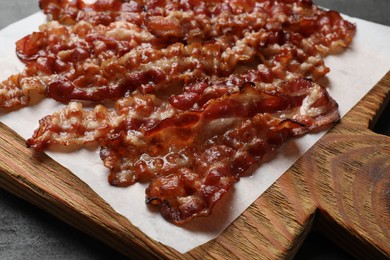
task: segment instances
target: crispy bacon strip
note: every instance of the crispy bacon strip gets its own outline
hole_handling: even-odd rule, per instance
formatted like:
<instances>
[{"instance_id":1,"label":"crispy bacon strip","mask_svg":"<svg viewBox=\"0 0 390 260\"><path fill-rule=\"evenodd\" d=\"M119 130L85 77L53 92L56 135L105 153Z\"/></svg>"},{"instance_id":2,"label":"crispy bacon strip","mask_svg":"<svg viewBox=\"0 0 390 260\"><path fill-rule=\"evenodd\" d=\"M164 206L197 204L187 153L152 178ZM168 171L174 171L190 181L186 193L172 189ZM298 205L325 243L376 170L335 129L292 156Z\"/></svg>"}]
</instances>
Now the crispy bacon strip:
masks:
<instances>
[{"instance_id":1,"label":"crispy bacon strip","mask_svg":"<svg viewBox=\"0 0 390 260\"><path fill-rule=\"evenodd\" d=\"M136 24L141 22L141 18L139 14L142 12L142 1L110 0L98 0L94 3L88 4L81 0L40 0L39 3L40 7L50 19L57 20L64 24L72 25L80 21L86 21L92 24L97 25L102 24L107 25L118 20L126 20Z\"/></svg>"},{"instance_id":2,"label":"crispy bacon strip","mask_svg":"<svg viewBox=\"0 0 390 260\"><path fill-rule=\"evenodd\" d=\"M186 222L195 217L209 215L215 205L222 196L230 190L234 183L238 181L241 174L260 161L265 153L270 153L278 147L287 139L292 136L295 128L299 128L303 126L293 121L272 118L269 114L258 114L251 119L245 121L240 125L227 131L222 135L217 136L209 141L204 143L193 153L191 162L168 174L162 174L151 180L146 192L146 203L159 206L163 216L170 221L179 224Z\"/></svg>"},{"instance_id":3,"label":"crispy bacon strip","mask_svg":"<svg viewBox=\"0 0 390 260\"><path fill-rule=\"evenodd\" d=\"M40 125L31 138L27 140L27 145L39 151L44 149L51 145L81 145L93 142L99 142L101 138L106 138L114 129L126 126L130 130L137 130L141 126L150 126L162 120L162 115L169 116L175 113L175 109L173 107L152 95L136 95L130 97L124 98L118 101L114 110L109 109L102 105L98 105L93 109L84 109L82 104L77 102L72 102L61 110L40 120Z\"/></svg>"},{"instance_id":4,"label":"crispy bacon strip","mask_svg":"<svg viewBox=\"0 0 390 260\"><path fill-rule=\"evenodd\" d=\"M40 92L63 103L72 100L88 100L97 101L111 99L117 99L125 95L128 91L132 91L133 85L127 84L125 76L127 69L116 64L117 60L131 49L145 43L153 41L153 36L134 25L126 23L115 23L105 27L94 27L90 24L82 22L70 28L66 27L55 22L51 22L46 25L41 26L41 31L27 36L17 42L17 53L20 59L26 63L26 68L24 72L17 76L19 80L12 85L6 81L1 84L4 89L12 87L16 90L26 88L21 82L25 79L39 81ZM18 91L18 97L22 102L13 102L16 105L27 105L30 98L27 91ZM12 101L3 105L7 100L0 103L0 107L12 106Z\"/></svg>"},{"instance_id":5,"label":"crispy bacon strip","mask_svg":"<svg viewBox=\"0 0 390 260\"><path fill-rule=\"evenodd\" d=\"M60 111L47 116L40 120L40 127L35 132L32 138L27 140L27 145L37 150L42 150L48 146L56 144L67 146L70 145L84 145L93 142L97 142L100 138L104 138L113 128L121 118L120 116L101 105L96 106L93 110L84 110L81 103L71 102L69 105Z\"/></svg>"}]
</instances>

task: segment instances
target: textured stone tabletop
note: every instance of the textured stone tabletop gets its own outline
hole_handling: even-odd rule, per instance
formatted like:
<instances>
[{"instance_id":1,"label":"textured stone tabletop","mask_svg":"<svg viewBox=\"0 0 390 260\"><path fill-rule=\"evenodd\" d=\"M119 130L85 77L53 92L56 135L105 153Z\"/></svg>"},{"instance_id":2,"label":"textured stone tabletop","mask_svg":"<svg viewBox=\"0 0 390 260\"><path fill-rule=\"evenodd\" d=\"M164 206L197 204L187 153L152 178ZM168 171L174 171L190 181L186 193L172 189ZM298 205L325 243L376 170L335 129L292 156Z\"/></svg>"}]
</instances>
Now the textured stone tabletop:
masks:
<instances>
[{"instance_id":1,"label":"textured stone tabletop","mask_svg":"<svg viewBox=\"0 0 390 260\"><path fill-rule=\"evenodd\" d=\"M107 246L60 221L36 207L18 198L4 190L0 188L0 259L124 259L124 257L117 253L112 249ZM349 15L382 24L390 25L390 0L357 0L353 1L343 0L317 0L316 3L330 9L334 9ZM38 0L0 0L0 29L22 18L39 11ZM311 252L301 252L299 256L306 259L319 259L319 254L324 254L318 249L317 253L310 250Z\"/></svg>"}]
</instances>

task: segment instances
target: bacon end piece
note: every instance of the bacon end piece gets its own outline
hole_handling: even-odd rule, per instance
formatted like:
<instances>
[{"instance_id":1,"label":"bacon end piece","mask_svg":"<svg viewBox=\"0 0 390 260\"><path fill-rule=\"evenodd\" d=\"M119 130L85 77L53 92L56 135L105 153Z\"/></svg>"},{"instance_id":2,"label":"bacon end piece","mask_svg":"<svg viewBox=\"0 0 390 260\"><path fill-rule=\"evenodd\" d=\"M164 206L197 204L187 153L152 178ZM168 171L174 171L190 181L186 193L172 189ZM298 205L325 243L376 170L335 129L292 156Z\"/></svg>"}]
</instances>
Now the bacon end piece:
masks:
<instances>
[{"instance_id":1,"label":"bacon end piece","mask_svg":"<svg viewBox=\"0 0 390 260\"><path fill-rule=\"evenodd\" d=\"M114 113L109 111L106 107L99 105L92 110L84 110L81 103L71 102L67 107L51 115L49 115L40 120L39 127L31 138L27 140L27 145L32 148L38 151L41 151L51 145L62 145L66 146L73 145L84 145L92 142L96 142L101 138L105 137L107 134L114 126L119 117Z\"/></svg>"}]
</instances>

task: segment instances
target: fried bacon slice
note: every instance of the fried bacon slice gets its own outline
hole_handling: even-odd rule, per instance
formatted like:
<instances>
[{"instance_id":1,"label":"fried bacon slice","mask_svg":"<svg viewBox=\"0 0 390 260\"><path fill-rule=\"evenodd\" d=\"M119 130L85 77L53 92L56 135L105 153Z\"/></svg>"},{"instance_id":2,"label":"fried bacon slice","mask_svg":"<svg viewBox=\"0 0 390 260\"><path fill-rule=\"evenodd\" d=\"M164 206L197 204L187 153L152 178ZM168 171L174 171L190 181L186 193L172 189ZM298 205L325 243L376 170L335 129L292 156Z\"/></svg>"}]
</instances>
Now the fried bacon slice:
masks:
<instances>
[{"instance_id":1,"label":"fried bacon slice","mask_svg":"<svg viewBox=\"0 0 390 260\"><path fill-rule=\"evenodd\" d=\"M111 99L115 100L125 95L128 91L132 91L134 84L130 85L126 83L126 68L117 64L117 60L135 46L153 41L154 37L149 33L132 24L124 23L116 23L106 27L94 27L90 24L82 22L70 28L53 21L40 27L40 32L26 36L17 42L17 55L26 64L26 68L20 75L14 76L0 84L1 88L12 89L15 93L12 99L8 98L0 99L0 107L15 107L29 105L31 89L36 89L43 95L61 102L68 102L72 100L82 100L99 101Z\"/></svg>"},{"instance_id":2,"label":"fried bacon slice","mask_svg":"<svg viewBox=\"0 0 390 260\"><path fill-rule=\"evenodd\" d=\"M94 25L100 25L98 24L108 25L118 20L125 20L137 24L141 24L142 20L142 11L143 1L108 0L99 0L92 3L85 2L81 0L40 0L39 3L40 7L48 17L51 20L57 20L63 24L72 25L82 21L86 21Z\"/></svg>"},{"instance_id":3,"label":"fried bacon slice","mask_svg":"<svg viewBox=\"0 0 390 260\"><path fill-rule=\"evenodd\" d=\"M100 157L109 171L108 181L111 185L125 187L138 182L149 183L146 193L146 204L158 206L166 219L177 224L185 223L195 217L209 215L215 205L243 175L261 163L264 156L277 150L287 139L328 128L339 120L338 107L325 88L316 83L331 70L325 65L323 57L346 48L351 42L355 32L355 26L342 18L339 13L320 9L309 0L253 0L185 1L161 0L150 1L114 0L100 0L85 2L81 0L40 0L40 6L50 22L41 26L39 31L26 36L16 43L16 54L27 66L21 74L11 76L0 84L0 110L18 109L47 97L67 104L63 109L41 119L39 127L27 142L28 147L41 151L51 146L80 146L94 143L100 146ZM91 108L78 101L92 101Z\"/></svg>"},{"instance_id":4,"label":"fried bacon slice","mask_svg":"<svg viewBox=\"0 0 390 260\"><path fill-rule=\"evenodd\" d=\"M105 138L115 129L125 126L132 130L136 130L143 125L151 125L159 121L165 116L169 116L175 114L175 108L168 103L164 102L153 95L133 95L117 101L115 109L109 109L102 105L98 105L92 109L84 109L82 103L76 102L71 102L61 110L40 120L40 126L35 132L32 138L27 141L28 146L40 151L51 145L74 145L78 146L94 142L99 142L100 139Z\"/></svg>"},{"instance_id":5,"label":"fried bacon slice","mask_svg":"<svg viewBox=\"0 0 390 260\"><path fill-rule=\"evenodd\" d=\"M286 140L293 135L294 129L301 129L302 125L290 120L281 120L270 115L260 113L236 126L198 146L194 147L195 151L190 154L191 162L183 165L178 169L166 174L162 174L152 179L146 190L146 203L160 206L161 213L167 219L178 224L186 222L195 217L209 215L219 199L230 190L234 183L238 181L241 175L251 167L259 162L265 153L269 153L276 149ZM183 156L178 158L169 154L169 158L182 160ZM167 160L163 160L163 165L171 163ZM185 154L183 151L175 154Z\"/></svg>"}]
</instances>

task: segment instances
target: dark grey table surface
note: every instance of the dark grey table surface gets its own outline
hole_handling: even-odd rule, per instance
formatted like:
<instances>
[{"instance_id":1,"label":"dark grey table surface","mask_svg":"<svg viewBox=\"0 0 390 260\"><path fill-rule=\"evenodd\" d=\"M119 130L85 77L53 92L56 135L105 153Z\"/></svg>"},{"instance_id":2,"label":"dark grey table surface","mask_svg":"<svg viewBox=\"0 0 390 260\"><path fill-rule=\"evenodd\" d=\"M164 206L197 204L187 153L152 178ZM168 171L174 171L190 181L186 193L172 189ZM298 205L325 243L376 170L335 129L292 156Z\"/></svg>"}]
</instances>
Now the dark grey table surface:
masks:
<instances>
[{"instance_id":1,"label":"dark grey table surface","mask_svg":"<svg viewBox=\"0 0 390 260\"><path fill-rule=\"evenodd\" d=\"M121 259L125 258L109 247L71 227L36 207L0 188L0 259ZM317 0L316 3L330 9L334 9L346 14L390 26L390 0ZM22 18L39 11L38 0L0 0L0 29ZM321 238L313 234L305 244L297 258L304 259L348 259L346 255Z\"/></svg>"}]
</instances>

